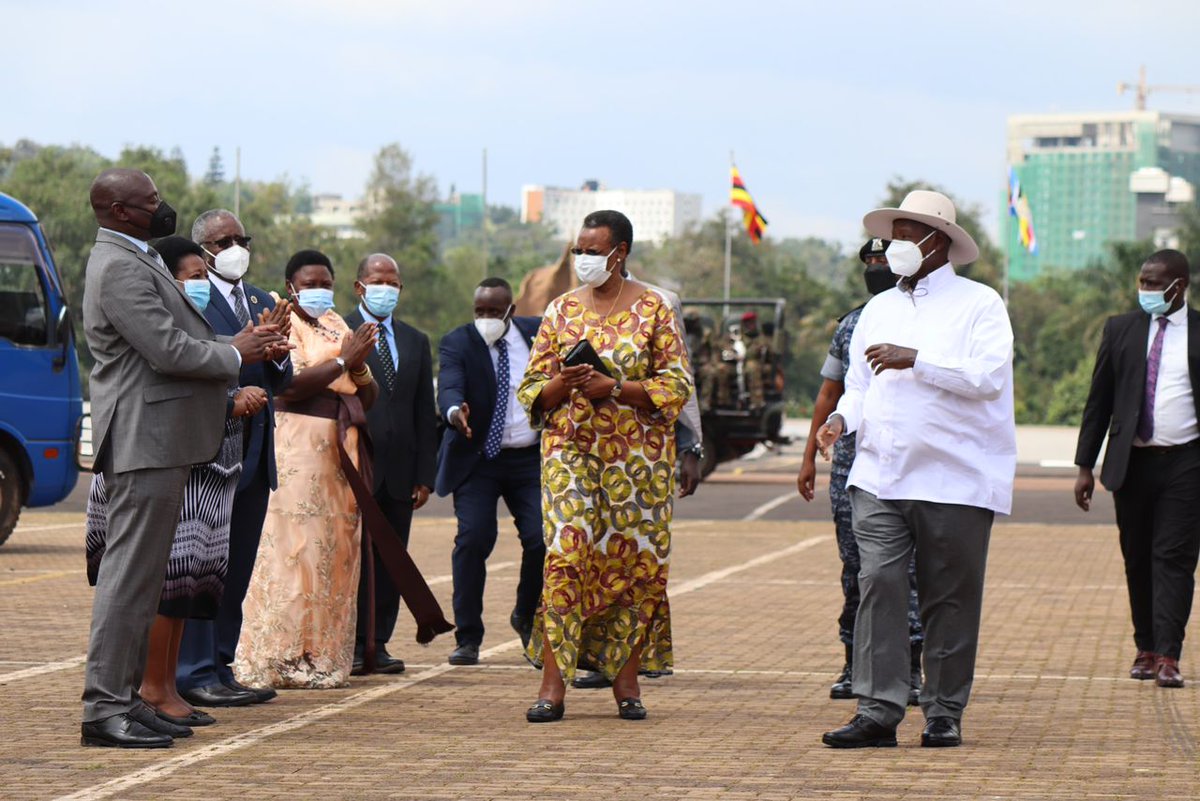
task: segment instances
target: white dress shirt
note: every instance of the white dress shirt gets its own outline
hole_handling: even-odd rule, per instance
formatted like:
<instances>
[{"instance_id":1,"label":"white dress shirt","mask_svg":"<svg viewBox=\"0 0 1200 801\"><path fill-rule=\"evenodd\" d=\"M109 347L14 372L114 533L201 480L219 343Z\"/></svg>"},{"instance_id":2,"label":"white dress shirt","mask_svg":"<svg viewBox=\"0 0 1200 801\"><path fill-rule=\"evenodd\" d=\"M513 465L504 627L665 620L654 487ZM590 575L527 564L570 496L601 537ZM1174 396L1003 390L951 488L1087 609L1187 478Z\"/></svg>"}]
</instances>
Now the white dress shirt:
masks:
<instances>
[{"instance_id":1,"label":"white dress shirt","mask_svg":"<svg viewBox=\"0 0 1200 801\"><path fill-rule=\"evenodd\" d=\"M232 295L234 287L242 282L231 282L221 277L209 269L208 274L209 280L217 289L236 317L235 300ZM251 323L257 323L250 307L244 283L241 287L242 298L241 305Z\"/></svg>"},{"instance_id":2,"label":"white dress shirt","mask_svg":"<svg viewBox=\"0 0 1200 801\"><path fill-rule=\"evenodd\" d=\"M874 297L863 310L851 339L845 392L837 407L848 432L857 431L857 453L847 483L887 500L918 500L974 506L1010 514L1016 455L1012 378L1013 335L1006 309L998 294L984 285L958 276L948 263L919 281L912 295L896 287ZM913 369L888 369L875 376L863 353L869 346L886 343L918 350Z\"/></svg>"},{"instance_id":3,"label":"white dress shirt","mask_svg":"<svg viewBox=\"0 0 1200 801\"><path fill-rule=\"evenodd\" d=\"M1165 330L1160 365L1155 394L1153 435L1148 442L1135 437L1134 446L1171 446L1184 444L1200 437L1188 365L1188 303L1166 317L1168 324ZM1151 320L1147 343L1147 358L1151 349L1163 315L1154 315Z\"/></svg>"},{"instance_id":4,"label":"white dress shirt","mask_svg":"<svg viewBox=\"0 0 1200 801\"><path fill-rule=\"evenodd\" d=\"M360 303L358 310L364 321L375 323L386 338L390 351L393 369L398 369L398 355L393 328L393 321L390 315L382 320L368 311L363 304ZM378 354L378 343L376 349Z\"/></svg>"},{"instance_id":5,"label":"white dress shirt","mask_svg":"<svg viewBox=\"0 0 1200 801\"><path fill-rule=\"evenodd\" d=\"M504 424L501 448L522 448L537 444L541 435L530 426L529 418L520 403L516 402L516 393L523 379L530 357L530 349L523 335L514 323L510 323L502 339L507 345L509 368L509 386L507 394L497 391L497 407L493 414L503 414ZM493 344L488 348L495 374L498 374L499 351ZM453 425L452 419L459 406L454 405L447 412L447 421ZM473 436L479 438L486 437L487 431L472 430Z\"/></svg>"}]
</instances>

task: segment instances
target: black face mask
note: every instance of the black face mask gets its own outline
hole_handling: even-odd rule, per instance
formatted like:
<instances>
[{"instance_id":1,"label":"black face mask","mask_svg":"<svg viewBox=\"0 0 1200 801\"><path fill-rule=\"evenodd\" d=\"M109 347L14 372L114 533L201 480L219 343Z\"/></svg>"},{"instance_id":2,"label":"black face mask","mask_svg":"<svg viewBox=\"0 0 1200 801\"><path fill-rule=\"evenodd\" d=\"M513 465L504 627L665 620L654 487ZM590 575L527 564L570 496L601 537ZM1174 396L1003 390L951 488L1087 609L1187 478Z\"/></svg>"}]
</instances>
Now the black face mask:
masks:
<instances>
[{"instance_id":1,"label":"black face mask","mask_svg":"<svg viewBox=\"0 0 1200 801\"><path fill-rule=\"evenodd\" d=\"M867 290L873 295L877 295L895 286L899 278L885 265L870 265L865 268L863 275Z\"/></svg>"},{"instance_id":2,"label":"black face mask","mask_svg":"<svg viewBox=\"0 0 1200 801\"><path fill-rule=\"evenodd\" d=\"M147 230L148 239L155 239L172 235L176 232L177 224L177 213L169 204L161 200L157 207L151 212L140 207L131 207L150 215L149 226Z\"/></svg>"}]
</instances>

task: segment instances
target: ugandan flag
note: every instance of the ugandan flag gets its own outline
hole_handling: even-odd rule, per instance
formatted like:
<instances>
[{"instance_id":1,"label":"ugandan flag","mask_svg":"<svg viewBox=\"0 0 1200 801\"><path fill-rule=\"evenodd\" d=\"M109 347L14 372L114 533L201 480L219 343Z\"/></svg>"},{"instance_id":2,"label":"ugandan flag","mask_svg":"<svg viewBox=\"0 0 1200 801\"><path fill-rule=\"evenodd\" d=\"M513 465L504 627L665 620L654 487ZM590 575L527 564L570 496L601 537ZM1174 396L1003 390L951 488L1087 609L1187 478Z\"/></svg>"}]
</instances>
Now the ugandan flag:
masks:
<instances>
[{"instance_id":1,"label":"ugandan flag","mask_svg":"<svg viewBox=\"0 0 1200 801\"><path fill-rule=\"evenodd\" d=\"M730 200L732 205L741 208L743 215L743 224L748 235L754 243L759 243L767 226L767 221L760 213L745 186L736 167L731 166L731 189Z\"/></svg>"}]
</instances>

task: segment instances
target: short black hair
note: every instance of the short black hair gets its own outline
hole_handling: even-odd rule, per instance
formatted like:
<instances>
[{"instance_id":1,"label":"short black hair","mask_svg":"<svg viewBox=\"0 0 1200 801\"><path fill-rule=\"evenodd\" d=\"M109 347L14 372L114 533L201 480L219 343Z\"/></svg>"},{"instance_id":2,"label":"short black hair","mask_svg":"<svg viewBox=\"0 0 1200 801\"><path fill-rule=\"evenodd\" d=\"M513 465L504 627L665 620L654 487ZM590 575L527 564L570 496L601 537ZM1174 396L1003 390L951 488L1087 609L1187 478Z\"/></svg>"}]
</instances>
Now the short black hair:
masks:
<instances>
[{"instance_id":1,"label":"short black hair","mask_svg":"<svg viewBox=\"0 0 1200 801\"><path fill-rule=\"evenodd\" d=\"M512 287L504 278L494 276L485 278L477 285L477 289L500 288L507 290L511 296L512 292Z\"/></svg>"},{"instance_id":2,"label":"short black hair","mask_svg":"<svg viewBox=\"0 0 1200 801\"><path fill-rule=\"evenodd\" d=\"M1163 249L1154 253L1146 259L1145 264L1158 264L1164 266L1169 274L1175 278L1189 279L1190 273L1189 263L1184 253L1174 249Z\"/></svg>"},{"instance_id":3,"label":"short black hair","mask_svg":"<svg viewBox=\"0 0 1200 801\"><path fill-rule=\"evenodd\" d=\"M630 220L621 212L614 210L601 210L590 213L585 217L582 227L588 229L607 228L610 232L613 247L618 246L621 242L625 242L627 246L627 253L632 252L633 238L633 229Z\"/></svg>"},{"instance_id":4,"label":"short black hair","mask_svg":"<svg viewBox=\"0 0 1200 801\"><path fill-rule=\"evenodd\" d=\"M335 277L334 269L331 261L328 256L314 249L306 249L296 252L289 260L285 269L285 280L290 282L297 271L305 266L319 264L328 267L331 277Z\"/></svg>"},{"instance_id":5,"label":"short black hair","mask_svg":"<svg viewBox=\"0 0 1200 801\"><path fill-rule=\"evenodd\" d=\"M164 263L173 276L177 275L179 271L179 266L185 256L189 254L199 256L203 261L204 251L200 245L182 236L173 235L154 240L148 244L158 252Z\"/></svg>"}]
</instances>

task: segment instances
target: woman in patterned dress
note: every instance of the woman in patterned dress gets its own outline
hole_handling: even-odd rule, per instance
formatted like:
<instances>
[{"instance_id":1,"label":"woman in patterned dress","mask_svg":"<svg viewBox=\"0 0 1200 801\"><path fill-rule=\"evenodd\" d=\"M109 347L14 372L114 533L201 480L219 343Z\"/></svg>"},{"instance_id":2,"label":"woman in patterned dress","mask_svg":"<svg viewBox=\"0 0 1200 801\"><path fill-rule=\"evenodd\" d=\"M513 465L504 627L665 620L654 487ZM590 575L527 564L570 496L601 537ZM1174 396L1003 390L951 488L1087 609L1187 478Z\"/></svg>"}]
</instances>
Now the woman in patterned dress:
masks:
<instances>
[{"instance_id":1,"label":"woman in patterned dress","mask_svg":"<svg viewBox=\"0 0 1200 801\"><path fill-rule=\"evenodd\" d=\"M272 493L243 609L244 620L233 667L238 680L248 685L282 688L329 688L347 685L352 664L360 561L359 509L340 463L339 440L354 466L358 467L358 428L350 425L341 440L338 420L315 414L315 399L338 400L331 393L357 397L366 408L373 403L379 390L364 362L376 339L375 326L367 322L352 332L333 308L334 272L329 258L316 250L296 252L286 267L285 276L294 300L290 337L294 380L276 399L276 450L278 489Z\"/></svg>"},{"instance_id":2,"label":"woman in patterned dress","mask_svg":"<svg viewBox=\"0 0 1200 801\"><path fill-rule=\"evenodd\" d=\"M683 338L671 306L658 292L622 274L632 243L632 227L623 213L601 210L586 217L573 250L580 288L557 298L547 308L518 397L542 431L542 491L546 555L541 625L536 626L526 654L543 668L538 701L526 712L529 722L546 722L562 718L566 685L578 667L601 672L612 681L620 717L634 720L646 717L638 684L638 670L668 670L673 663L667 586L674 485L675 444L673 423L693 389ZM582 339L588 339L612 377L587 365L563 366L562 359Z\"/></svg>"},{"instance_id":3,"label":"woman in patterned dress","mask_svg":"<svg viewBox=\"0 0 1200 801\"><path fill-rule=\"evenodd\" d=\"M181 726L204 726L216 722L210 715L194 708L179 695L175 680L180 642L187 618L213 619L222 593L228 561L229 531L233 500L242 469L242 417L257 413L266 403L266 392L260 387L229 388L228 412L221 447L214 461L192 467L185 489L179 524L176 529L157 614L151 628L145 668L139 691L140 697L160 719ZM171 273L202 312L207 305L209 283L202 247L180 236L170 236L151 243ZM88 582L94 586L107 544L107 495L102 474L93 476L87 507L86 546Z\"/></svg>"}]
</instances>

